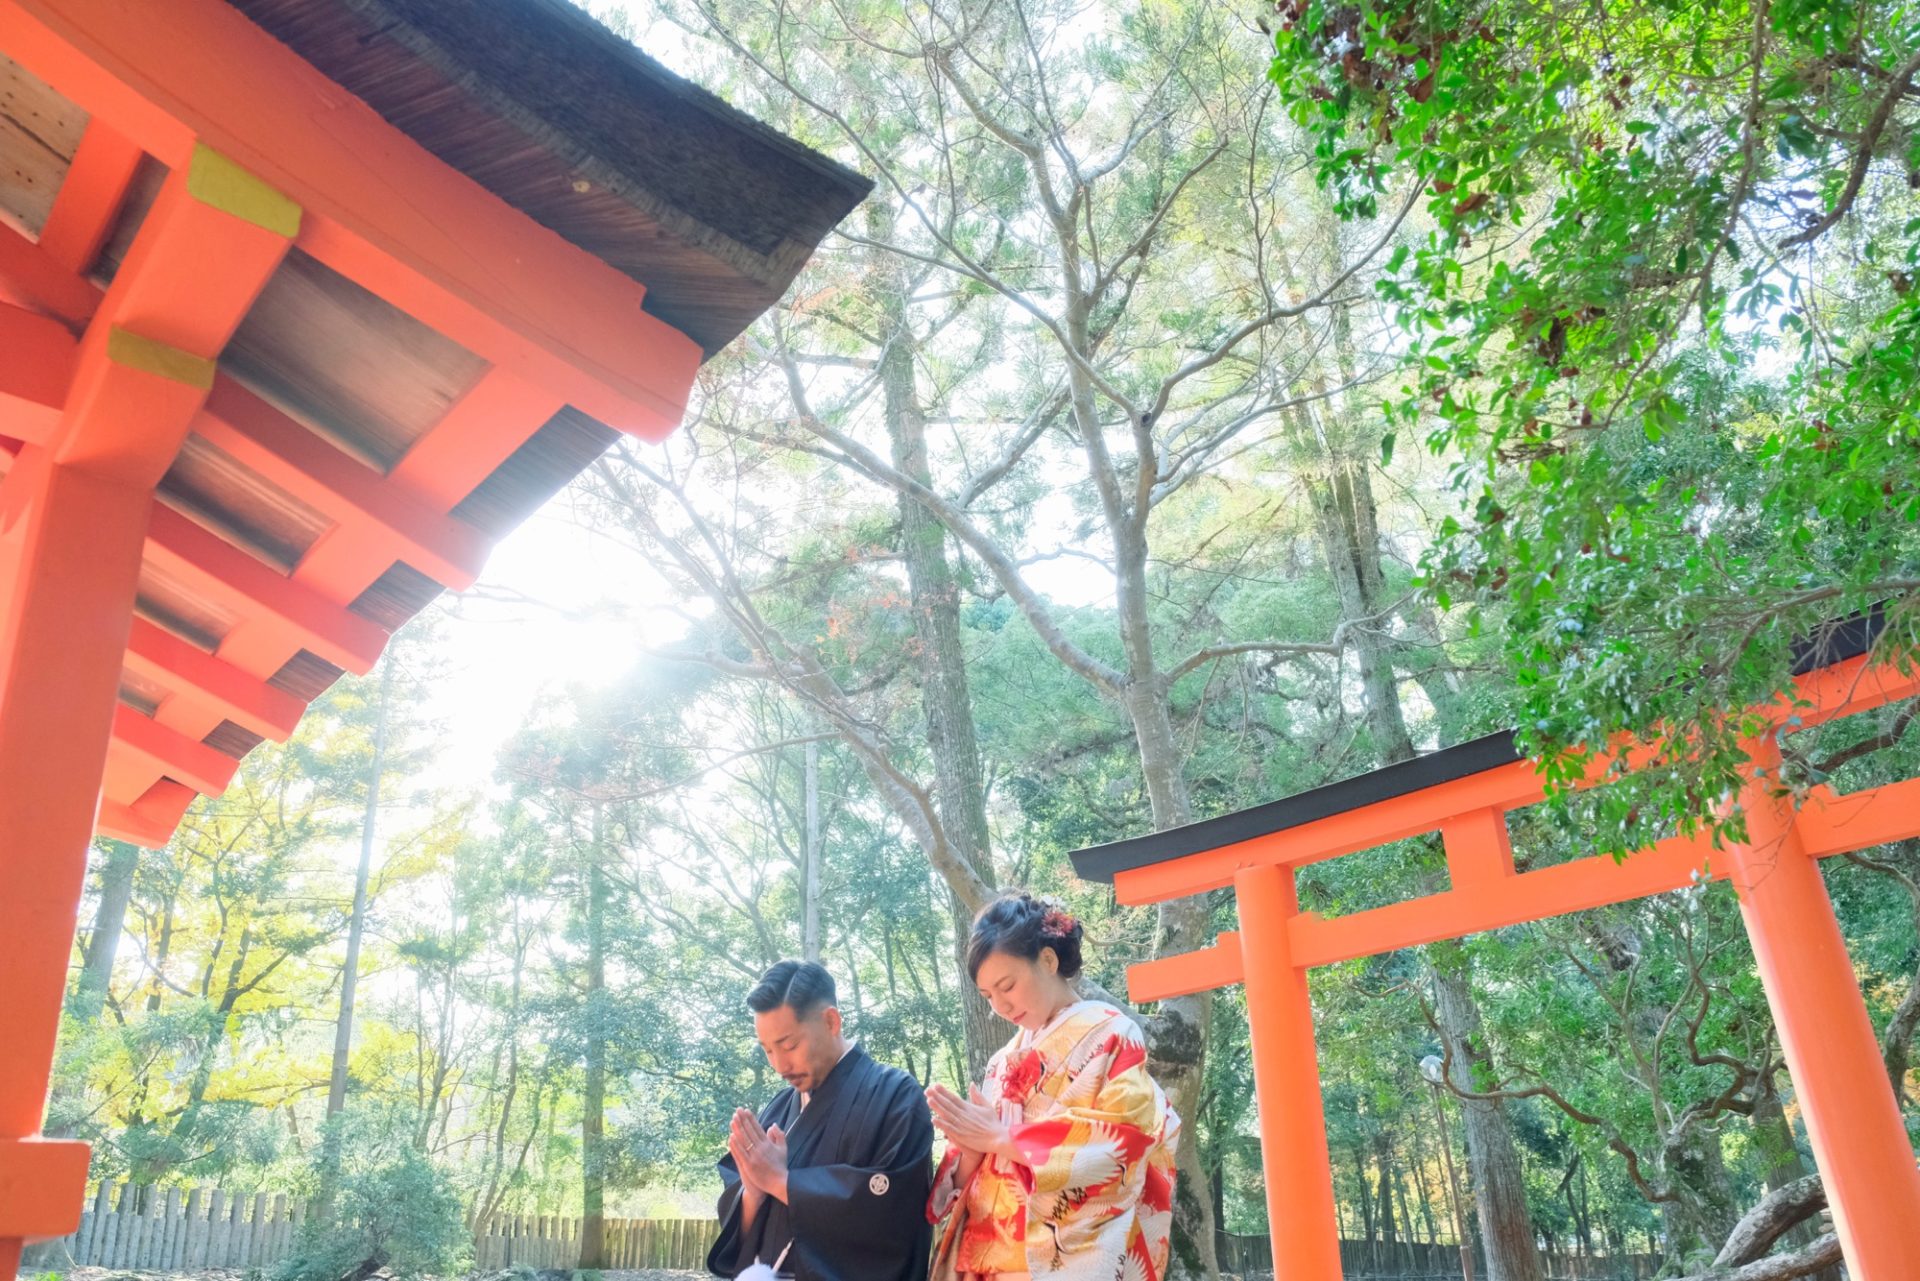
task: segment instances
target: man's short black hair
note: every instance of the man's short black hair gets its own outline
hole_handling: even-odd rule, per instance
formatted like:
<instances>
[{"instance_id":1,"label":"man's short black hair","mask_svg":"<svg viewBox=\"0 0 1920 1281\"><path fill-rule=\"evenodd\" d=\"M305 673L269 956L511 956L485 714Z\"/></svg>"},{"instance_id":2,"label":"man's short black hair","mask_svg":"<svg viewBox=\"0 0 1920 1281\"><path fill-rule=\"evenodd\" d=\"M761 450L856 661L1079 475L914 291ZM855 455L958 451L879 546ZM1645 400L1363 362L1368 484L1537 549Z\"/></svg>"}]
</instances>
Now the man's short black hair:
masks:
<instances>
[{"instance_id":1,"label":"man's short black hair","mask_svg":"<svg viewBox=\"0 0 1920 1281\"><path fill-rule=\"evenodd\" d=\"M746 1002L750 1010L757 1014L768 1013L783 1006L791 1008L797 1018L810 1018L826 1008L837 1006L835 982L829 972L818 963L798 960L783 960L767 970L758 983L747 995Z\"/></svg>"}]
</instances>

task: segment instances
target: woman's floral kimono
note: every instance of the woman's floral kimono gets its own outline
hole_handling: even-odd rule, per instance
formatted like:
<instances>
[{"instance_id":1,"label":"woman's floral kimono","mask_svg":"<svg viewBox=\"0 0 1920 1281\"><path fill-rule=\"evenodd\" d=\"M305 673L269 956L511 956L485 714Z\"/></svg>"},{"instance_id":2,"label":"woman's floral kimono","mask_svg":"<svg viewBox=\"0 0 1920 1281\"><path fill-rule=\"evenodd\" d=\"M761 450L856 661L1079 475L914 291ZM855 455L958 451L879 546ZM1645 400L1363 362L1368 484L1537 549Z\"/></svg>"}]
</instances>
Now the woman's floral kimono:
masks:
<instances>
[{"instance_id":1,"label":"woman's floral kimono","mask_svg":"<svg viewBox=\"0 0 1920 1281\"><path fill-rule=\"evenodd\" d=\"M957 1184L958 1153L950 1148L935 1180L928 1213L935 1223L947 1220L936 1250L933 1281L956 1281L972 1274L1031 1274L1036 1281L1160 1281L1168 1260L1179 1119L1147 1070L1144 1038L1134 1021L1106 1003L1087 1001L1071 1006L1037 1034L1023 1030L991 1060L982 1092L1007 1125L1023 1161L1015 1164L996 1154L984 1158L968 1187Z\"/></svg>"}]
</instances>

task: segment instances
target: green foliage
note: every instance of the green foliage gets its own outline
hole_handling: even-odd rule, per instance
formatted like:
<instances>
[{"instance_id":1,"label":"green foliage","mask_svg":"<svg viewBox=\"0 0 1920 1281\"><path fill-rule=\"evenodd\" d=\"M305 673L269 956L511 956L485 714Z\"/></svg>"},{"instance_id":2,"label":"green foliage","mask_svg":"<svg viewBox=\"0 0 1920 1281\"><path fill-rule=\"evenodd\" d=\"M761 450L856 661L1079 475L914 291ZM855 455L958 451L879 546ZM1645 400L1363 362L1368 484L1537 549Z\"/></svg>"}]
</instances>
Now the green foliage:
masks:
<instances>
[{"instance_id":1,"label":"green foliage","mask_svg":"<svg viewBox=\"0 0 1920 1281\"><path fill-rule=\"evenodd\" d=\"M408 1118L385 1109L349 1110L327 1123L338 1132L327 1136L342 1154L328 1220L313 1219L305 1226L298 1251L273 1272L275 1281L336 1281L367 1261L401 1278L457 1273L468 1264L471 1246L460 1199L448 1175L407 1141ZM317 1158L306 1174L309 1197L318 1192L328 1175L323 1158Z\"/></svg>"},{"instance_id":2,"label":"green foliage","mask_svg":"<svg viewBox=\"0 0 1920 1281\"><path fill-rule=\"evenodd\" d=\"M1580 7L1540 0L1493 4L1286 0L1271 73L1291 114L1314 139L1319 175L1351 217L1423 197L1428 230L1399 249L1379 292L1399 314L1406 378L1384 408L1392 432L1419 435L1452 458L1461 514L1442 523L1425 568L1435 596L1489 611L1502 636L1528 746L1591 753L1623 730L1663 739L1663 767L1608 791L1597 837L1615 851L1705 818L1734 779L1744 724L1725 715L1787 689L1792 641L1822 619L1912 598L1920 584L1920 498L1910 482L1920 457L1920 298L1910 283L1920 260L1911 91L1920 13L1902 0L1693 0ZM1902 605L1885 649L1912 650L1915 623Z\"/></svg>"}]
</instances>

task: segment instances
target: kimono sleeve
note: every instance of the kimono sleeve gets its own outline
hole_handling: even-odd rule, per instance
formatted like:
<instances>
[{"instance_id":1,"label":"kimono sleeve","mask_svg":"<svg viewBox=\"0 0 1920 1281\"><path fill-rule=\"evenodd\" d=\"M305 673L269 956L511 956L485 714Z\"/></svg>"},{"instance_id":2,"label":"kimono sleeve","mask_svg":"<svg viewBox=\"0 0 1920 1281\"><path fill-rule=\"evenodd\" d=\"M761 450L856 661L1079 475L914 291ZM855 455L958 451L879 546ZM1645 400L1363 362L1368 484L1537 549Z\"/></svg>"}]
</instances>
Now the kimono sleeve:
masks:
<instances>
[{"instance_id":1,"label":"kimono sleeve","mask_svg":"<svg viewBox=\"0 0 1920 1281\"><path fill-rule=\"evenodd\" d=\"M732 1154L725 1152L717 1163L717 1169L722 1181L722 1190L717 1202L718 1236L708 1255L707 1264L709 1271L721 1277L732 1277L751 1262L764 1235L765 1224L771 1207L771 1199L762 1205L759 1216L751 1227L743 1230L741 1224L742 1181ZM758 1114L763 1126L771 1125L782 1113L782 1096L777 1097Z\"/></svg>"},{"instance_id":2,"label":"kimono sleeve","mask_svg":"<svg viewBox=\"0 0 1920 1281\"><path fill-rule=\"evenodd\" d=\"M733 1277L741 1269L740 1256L744 1234L740 1222L742 1183L733 1158L728 1153L716 1164L724 1185L716 1206L720 1231L707 1257L707 1270L721 1277Z\"/></svg>"},{"instance_id":3,"label":"kimono sleeve","mask_svg":"<svg viewBox=\"0 0 1920 1281\"><path fill-rule=\"evenodd\" d=\"M1075 1204L1122 1181L1166 1135L1169 1111L1164 1096L1146 1069L1146 1046L1137 1028L1127 1022L1106 1036L1058 1097L1058 1109L1045 1119L1015 1126L1010 1133L1023 1165L1031 1172L1031 1186L1037 1210L1043 1204Z\"/></svg>"},{"instance_id":4,"label":"kimono sleeve","mask_svg":"<svg viewBox=\"0 0 1920 1281\"><path fill-rule=\"evenodd\" d=\"M911 1079L903 1076L886 1093L868 1163L806 1166L788 1171L788 1204L794 1237L793 1253L808 1275L825 1278L899 1276L903 1261L918 1255L921 1277L930 1231L925 1214L930 1184L929 1159L934 1136L927 1101Z\"/></svg>"}]
</instances>

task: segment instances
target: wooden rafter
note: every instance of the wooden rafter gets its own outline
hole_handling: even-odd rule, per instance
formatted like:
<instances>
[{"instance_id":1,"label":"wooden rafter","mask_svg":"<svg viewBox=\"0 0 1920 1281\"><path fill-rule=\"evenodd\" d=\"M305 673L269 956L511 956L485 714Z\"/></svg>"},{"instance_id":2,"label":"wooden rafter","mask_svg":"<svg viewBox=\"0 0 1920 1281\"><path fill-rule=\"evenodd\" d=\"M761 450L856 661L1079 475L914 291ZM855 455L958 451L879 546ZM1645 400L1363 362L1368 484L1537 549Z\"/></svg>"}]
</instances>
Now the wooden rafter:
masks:
<instances>
[{"instance_id":1,"label":"wooden rafter","mask_svg":"<svg viewBox=\"0 0 1920 1281\"><path fill-rule=\"evenodd\" d=\"M495 470L562 406L554 394L497 368L488 372L391 470L387 483L404 489L433 513L444 516ZM294 569L290 580L330 599L353 600L375 582L396 556L392 541L371 524L342 523L321 537ZM221 642L220 656L250 672L275 672L297 652L284 635L254 619L245 619Z\"/></svg>"},{"instance_id":2,"label":"wooden rafter","mask_svg":"<svg viewBox=\"0 0 1920 1281\"><path fill-rule=\"evenodd\" d=\"M106 769L106 790L112 793L121 790L113 784L117 776L169 777L203 795L218 796L223 792L239 764L238 760L164 726L123 703L117 709ZM137 791L143 792L148 783L144 782Z\"/></svg>"},{"instance_id":3,"label":"wooden rafter","mask_svg":"<svg viewBox=\"0 0 1920 1281\"><path fill-rule=\"evenodd\" d=\"M126 655L126 670L170 689L170 698L184 699L203 708L215 721L228 720L266 739L281 741L290 736L305 708L298 698L257 679L140 617L133 620Z\"/></svg>"},{"instance_id":4,"label":"wooden rafter","mask_svg":"<svg viewBox=\"0 0 1920 1281\"><path fill-rule=\"evenodd\" d=\"M58 265L83 276L93 264L121 208L143 155L138 146L103 122L96 120L89 122L37 242L41 250Z\"/></svg>"},{"instance_id":5,"label":"wooden rafter","mask_svg":"<svg viewBox=\"0 0 1920 1281\"><path fill-rule=\"evenodd\" d=\"M641 310L644 287L540 225L444 164L220 0L171 0L163 5L128 5L107 0L0 0L0 22L11 57L170 167L179 165L202 140L301 203L308 215L298 241L300 248L495 364L622 430L657 439L676 426L701 353L692 340Z\"/></svg>"}]
</instances>

